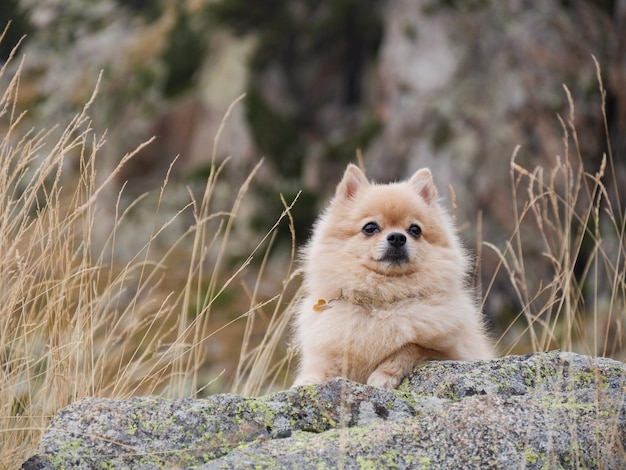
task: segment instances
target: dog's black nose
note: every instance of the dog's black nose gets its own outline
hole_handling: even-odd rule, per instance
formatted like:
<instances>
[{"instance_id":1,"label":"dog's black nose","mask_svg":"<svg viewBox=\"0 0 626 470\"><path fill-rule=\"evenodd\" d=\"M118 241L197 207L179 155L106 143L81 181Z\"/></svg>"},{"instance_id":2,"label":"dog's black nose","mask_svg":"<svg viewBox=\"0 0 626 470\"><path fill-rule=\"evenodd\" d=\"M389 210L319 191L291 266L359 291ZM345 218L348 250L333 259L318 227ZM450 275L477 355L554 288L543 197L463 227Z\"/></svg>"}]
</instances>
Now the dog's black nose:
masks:
<instances>
[{"instance_id":1,"label":"dog's black nose","mask_svg":"<svg viewBox=\"0 0 626 470\"><path fill-rule=\"evenodd\" d=\"M405 245L407 239L405 235L401 233L397 232L393 232L387 236L387 240L390 245L396 247L401 247Z\"/></svg>"}]
</instances>

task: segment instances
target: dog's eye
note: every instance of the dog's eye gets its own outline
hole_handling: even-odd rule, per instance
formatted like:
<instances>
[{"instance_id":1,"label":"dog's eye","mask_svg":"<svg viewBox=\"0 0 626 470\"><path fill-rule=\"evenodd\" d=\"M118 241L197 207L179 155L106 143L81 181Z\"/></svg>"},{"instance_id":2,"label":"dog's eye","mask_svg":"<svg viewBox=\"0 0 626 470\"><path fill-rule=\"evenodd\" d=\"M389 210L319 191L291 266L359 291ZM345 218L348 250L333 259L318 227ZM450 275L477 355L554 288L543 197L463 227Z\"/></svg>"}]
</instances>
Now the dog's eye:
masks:
<instances>
[{"instance_id":1,"label":"dog's eye","mask_svg":"<svg viewBox=\"0 0 626 470\"><path fill-rule=\"evenodd\" d=\"M421 228L420 226L416 224L412 224L409 228L408 230L409 234L415 238L419 238L421 236L422 232Z\"/></svg>"},{"instance_id":2,"label":"dog's eye","mask_svg":"<svg viewBox=\"0 0 626 470\"><path fill-rule=\"evenodd\" d=\"M380 232L380 228L378 224L374 222L369 222L362 227L362 232L366 235L370 236L375 234L376 233Z\"/></svg>"}]
</instances>

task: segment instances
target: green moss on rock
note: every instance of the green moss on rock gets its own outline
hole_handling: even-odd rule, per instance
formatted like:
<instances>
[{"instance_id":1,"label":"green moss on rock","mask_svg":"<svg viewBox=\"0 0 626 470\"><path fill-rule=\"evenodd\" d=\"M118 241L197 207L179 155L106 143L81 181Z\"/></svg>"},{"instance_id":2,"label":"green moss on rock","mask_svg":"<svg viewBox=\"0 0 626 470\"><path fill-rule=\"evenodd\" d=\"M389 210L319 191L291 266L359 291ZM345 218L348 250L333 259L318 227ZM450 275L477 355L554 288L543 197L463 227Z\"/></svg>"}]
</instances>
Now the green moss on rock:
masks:
<instances>
[{"instance_id":1,"label":"green moss on rock","mask_svg":"<svg viewBox=\"0 0 626 470\"><path fill-rule=\"evenodd\" d=\"M199 400L168 400L152 397L123 400L86 399L61 411L43 437L36 455L28 462L49 465L28 468L63 468L78 464L85 467L118 467L144 465L150 468L192 467L201 465L205 468L431 468L460 468L468 465L517 468L565 467L617 468L624 458L622 443L626 422L622 391L626 388L626 365L608 359L553 352L483 361L467 362L442 361L422 364L395 390L379 389L337 378L316 386L306 386L249 399L227 393Z\"/></svg>"}]
</instances>

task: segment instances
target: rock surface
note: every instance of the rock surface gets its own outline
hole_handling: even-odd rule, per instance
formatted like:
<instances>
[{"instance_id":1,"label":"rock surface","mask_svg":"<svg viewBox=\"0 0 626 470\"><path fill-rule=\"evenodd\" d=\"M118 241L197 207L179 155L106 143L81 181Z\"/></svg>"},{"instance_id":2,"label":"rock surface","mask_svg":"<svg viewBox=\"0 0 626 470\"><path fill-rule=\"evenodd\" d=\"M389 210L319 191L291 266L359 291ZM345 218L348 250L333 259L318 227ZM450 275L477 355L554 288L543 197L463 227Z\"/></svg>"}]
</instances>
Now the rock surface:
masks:
<instances>
[{"instance_id":1,"label":"rock surface","mask_svg":"<svg viewBox=\"0 0 626 470\"><path fill-rule=\"evenodd\" d=\"M555 351L479 362L430 362L421 366L395 390L383 390L336 378L318 386L301 387L257 398L223 394L200 400L145 397L123 400L87 398L60 411L41 440L36 453L23 465L23 469L72 468L313 468L493 468L621 468L626 461L626 413L625 408L626 366L618 361Z\"/></svg>"},{"instance_id":2,"label":"rock surface","mask_svg":"<svg viewBox=\"0 0 626 470\"><path fill-rule=\"evenodd\" d=\"M626 105L621 100L625 68L621 65L624 49L626 2L613 2L614 8L601 9L600 2L561 2L553 0L482 2L444 2L429 0L399 0L389 3L384 19L384 36L377 65L380 90L377 106L384 114L381 136L376 146L364 151L369 176L383 180L397 178L397 174L410 174L416 168L428 166L443 197L453 199L446 187L451 184L456 195L454 212L460 225L475 225L477 211L483 212L480 230L466 230L462 235L468 247L476 246L477 236L501 247L517 225L511 192L510 161L516 145L521 145L515 161L531 170L539 164L547 171L555 167L558 158L578 166L575 152L568 152L563 146L563 132L556 115L568 122L570 111L565 86L570 90L575 106L573 121L577 131L581 157L588 171L595 172L607 148L596 73L592 55L597 58L606 76L607 98L613 110L608 118L615 136L624 134L619 128ZM526 282L534 286L553 276L552 265L546 262L544 247L533 224L526 223L521 225L525 248ZM501 276L484 302L487 316L499 317L516 296L507 277ZM481 252L482 282L487 285L500 260L490 249ZM625 165L616 159L616 185L607 176L605 183L613 196L615 186L624 188ZM624 190L619 188L620 200L624 200ZM521 311L521 304L511 309Z\"/></svg>"},{"instance_id":3,"label":"rock surface","mask_svg":"<svg viewBox=\"0 0 626 470\"><path fill-rule=\"evenodd\" d=\"M282 209L281 194L289 201L300 189L305 191L292 211L299 244L305 242L314 216L359 148L370 178L384 182L407 177L420 167L429 166L446 205L453 210L467 247L479 250L479 281L490 290L483 293L486 317L508 327L513 314L526 306L506 274L490 279L500 268L500 257L479 244L483 240L502 248L519 226L513 202L521 203L525 191L518 192L519 202L511 193L511 158L517 145L516 161L530 171L540 164L548 175L560 160L578 163L578 152L587 171L594 175L609 150L604 125L606 116L614 156L626 151L626 0L600 1L528 0L473 1L399 0L388 2L323 1L279 0L275 8L257 12L254 0L177 2L102 0L20 0L21 9L33 26L19 52L27 55L21 72L19 97L22 107L31 111L23 119L24 131L69 120L90 97L101 69L104 73L93 115L96 130L108 129L99 172L106 175L127 151L154 135L157 139L129 162L103 204L99 233L110 234L117 203L117 192L128 179L122 202L129 204L148 189L157 194L174 156L180 155L172 172L164 201L188 201L188 180L201 180L210 166L214 139L228 106L245 91L248 97L234 108L214 148L217 163L231 155L216 202L222 211L262 155L266 158L232 236L239 248L234 257L246 257L253 248L249 234L272 226ZM126 263L143 246L152 226L142 219L156 213L156 195L144 201L119 229L117 258ZM531 218L523 224L525 279L532 290L555 272ZM626 199L626 158L615 158L603 179L613 206ZM168 249L193 222L192 218L172 227L164 246ZM168 95L167 76L180 76L187 87L184 93ZM568 149L557 114L577 127L576 147L570 134ZM603 117L596 67L592 55L598 59L606 93L606 113ZM610 282L596 281L600 299L611 299ZM187 57L195 73L176 71L179 57ZM167 220L179 211L179 204L158 207ZM231 13L215 24L215 5ZM80 165L72 163L63 171L74 177ZM572 115L564 84L570 92L576 110ZM204 43L194 55L183 46ZM623 350L608 350L609 355L624 357ZM151 249L154 262L163 253ZM186 14L174 5L188 5ZM582 264L589 254L583 245ZM616 247L620 242L606 229ZM514 341L504 337L506 349ZM0 86L5 89L10 72Z\"/></svg>"}]
</instances>

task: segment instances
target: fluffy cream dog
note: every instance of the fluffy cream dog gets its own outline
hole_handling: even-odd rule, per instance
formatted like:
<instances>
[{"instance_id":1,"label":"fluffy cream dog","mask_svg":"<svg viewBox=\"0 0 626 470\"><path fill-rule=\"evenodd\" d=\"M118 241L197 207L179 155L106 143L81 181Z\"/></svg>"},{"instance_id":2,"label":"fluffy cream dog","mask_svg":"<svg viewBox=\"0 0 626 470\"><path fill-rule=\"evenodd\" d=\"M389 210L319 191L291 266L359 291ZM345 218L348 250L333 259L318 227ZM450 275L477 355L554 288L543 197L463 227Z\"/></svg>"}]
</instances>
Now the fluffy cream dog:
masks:
<instances>
[{"instance_id":1,"label":"fluffy cream dog","mask_svg":"<svg viewBox=\"0 0 626 470\"><path fill-rule=\"evenodd\" d=\"M467 285L468 258L461 247L451 219L437 202L437 192L429 169L420 169L408 181L383 185L370 183L358 166L349 165L330 204L315 224L313 236L304 251L304 287L306 294L295 320L295 339L301 355L301 364L294 386L318 383L337 376L380 387L394 387L421 362L431 359L469 360L492 358L492 350L473 296Z\"/></svg>"}]
</instances>

